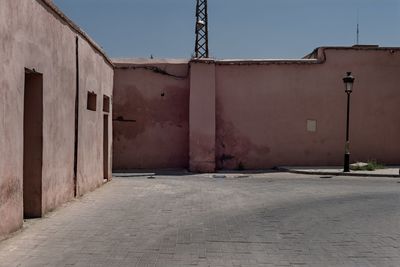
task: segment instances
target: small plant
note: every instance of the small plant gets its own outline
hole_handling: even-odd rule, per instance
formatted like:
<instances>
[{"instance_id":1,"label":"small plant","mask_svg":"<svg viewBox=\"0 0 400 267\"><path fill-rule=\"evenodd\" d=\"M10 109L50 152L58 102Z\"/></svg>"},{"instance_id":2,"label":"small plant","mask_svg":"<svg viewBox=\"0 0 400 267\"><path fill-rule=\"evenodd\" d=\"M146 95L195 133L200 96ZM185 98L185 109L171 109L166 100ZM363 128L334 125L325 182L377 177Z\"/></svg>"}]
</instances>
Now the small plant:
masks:
<instances>
[{"instance_id":1,"label":"small plant","mask_svg":"<svg viewBox=\"0 0 400 267\"><path fill-rule=\"evenodd\" d=\"M238 165L237 170L242 171L245 169L244 164L241 162L239 162Z\"/></svg>"},{"instance_id":2,"label":"small plant","mask_svg":"<svg viewBox=\"0 0 400 267\"><path fill-rule=\"evenodd\" d=\"M360 163L352 164L351 169L355 171L373 171L379 169L384 169L385 167L383 164L379 163L375 160L371 160L366 163Z\"/></svg>"}]
</instances>

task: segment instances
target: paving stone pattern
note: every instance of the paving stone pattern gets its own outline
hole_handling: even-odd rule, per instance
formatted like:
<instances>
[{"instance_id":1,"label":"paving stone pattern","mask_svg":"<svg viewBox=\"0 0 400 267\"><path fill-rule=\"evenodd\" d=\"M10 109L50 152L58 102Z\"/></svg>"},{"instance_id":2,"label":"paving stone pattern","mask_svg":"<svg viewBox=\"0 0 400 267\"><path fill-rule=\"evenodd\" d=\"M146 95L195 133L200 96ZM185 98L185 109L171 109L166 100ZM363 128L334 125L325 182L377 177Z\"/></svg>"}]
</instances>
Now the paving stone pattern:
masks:
<instances>
[{"instance_id":1,"label":"paving stone pattern","mask_svg":"<svg viewBox=\"0 0 400 267\"><path fill-rule=\"evenodd\" d=\"M397 179L373 178L335 177L331 179L284 173L271 173L237 177L229 174L225 179L216 179L209 175L161 176L149 180L145 177L117 178L95 191L70 203L41 219L27 222L22 232L0 243L0 266L208 266L364 266L400 266L400 184Z\"/></svg>"}]
</instances>

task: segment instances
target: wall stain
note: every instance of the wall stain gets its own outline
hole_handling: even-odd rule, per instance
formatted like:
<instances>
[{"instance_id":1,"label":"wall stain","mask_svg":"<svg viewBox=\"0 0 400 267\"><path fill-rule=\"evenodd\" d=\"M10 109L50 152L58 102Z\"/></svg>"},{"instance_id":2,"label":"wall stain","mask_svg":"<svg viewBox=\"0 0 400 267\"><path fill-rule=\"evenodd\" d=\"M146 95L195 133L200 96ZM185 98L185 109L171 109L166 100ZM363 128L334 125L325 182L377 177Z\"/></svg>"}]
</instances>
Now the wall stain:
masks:
<instances>
[{"instance_id":1,"label":"wall stain","mask_svg":"<svg viewBox=\"0 0 400 267\"><path fill-rule=\"evenodd\" d=\"M16 177L12 177L10 178L5 180L0 186L0 205L2 205L12 199L16 199L20 196L22 196L22 185L18 178Z\"/></svg>"},{"instance_id":2,"label":"wall stain","mask_svg":"<svg viewBox=\"0 0 400 267\"><path fill-rule=\"evenodd\" d=\"M259 168L264 166L255 166L261 162L267 167L268 160L271 150L267 145L262 146L254 145L248 137L239 134L240 131L236 128L233 122L224 120L224 112L221 104L217 99L216 114L216 123L217 127L216 132L216 161L217 169L225 169L232 170L240 168L238 167L249 168Z\"/></svg>"},{"instance_id":3,"label":"wall stain","mask_svg":"<svg viewBox=\"0 0 400 267\"><path fill-rule=\"evenodd\" d=\"M113 122L136 122L136 120L130 119L126 119L122 116L118 116L117 118L113 119Z\"/></svg>"},{"instance_id":4,"label":"wall stain","mask_svg":"<svg viewBox=\"0 0 400 267\"><path fill-rule=\"evenodd\" d=\"M121 136L129 140L134 139L148 129L157 124L164 128L171 126L182 128L184 124L187 128L189 117L189 92L186 88L174 87L164 87L161 93L150 98L144 97L140 90L135 86L127 86L118 90L124 93L124 98L120 102L116 101L114 103L114 108L113 121L118 122L114 124L114 132L116 137ZM132 122L130 123L118 123L120 122Z\"/></svg>"}]
</instances>

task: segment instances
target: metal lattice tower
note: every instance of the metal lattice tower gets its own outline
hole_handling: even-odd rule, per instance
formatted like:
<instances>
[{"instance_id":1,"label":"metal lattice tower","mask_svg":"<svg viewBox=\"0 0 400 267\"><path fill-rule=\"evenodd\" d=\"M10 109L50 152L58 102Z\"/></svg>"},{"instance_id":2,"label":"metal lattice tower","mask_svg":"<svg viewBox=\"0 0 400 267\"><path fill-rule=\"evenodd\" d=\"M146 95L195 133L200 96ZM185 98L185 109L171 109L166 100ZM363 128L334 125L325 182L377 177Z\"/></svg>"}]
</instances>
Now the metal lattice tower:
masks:
<instances>
[{"instance_id":1,"label":"metal lattice tower","mask_svg":"<svg viewBox=\"0 0 400 267\"><path fill-rule=\"evenodd\" d=\"M195 52L195 58L208 58L209 56L208 41L208 19L207 0L195 0L197 1L196 8L196 22L195 31L196 35Z\"/></svg>"}]
</instances>

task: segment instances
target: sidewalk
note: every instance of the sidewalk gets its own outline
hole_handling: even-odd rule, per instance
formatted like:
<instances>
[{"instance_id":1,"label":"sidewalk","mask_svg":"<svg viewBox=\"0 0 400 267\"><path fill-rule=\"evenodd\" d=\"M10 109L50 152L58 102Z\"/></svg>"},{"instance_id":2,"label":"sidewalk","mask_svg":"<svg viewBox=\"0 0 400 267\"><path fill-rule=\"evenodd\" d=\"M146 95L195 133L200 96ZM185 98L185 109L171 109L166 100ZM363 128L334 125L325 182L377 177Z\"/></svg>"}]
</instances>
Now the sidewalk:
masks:
<instances>
[{"instance_id":1,"label":"sidewalk","mask_svg":"<svg viewBox=\"0 0 400 267\"><path fill-rule=\"evenodd\" d=\"M292 173L305 174L323 175L346 176L350 176L373 177L393 177L400 178L399 174L399 170L400 166L390 166L386 168L382 169L378 169L373 171L352 171L348 173L343 173L343 166L332 166L328 167L324 166L308 167L286 166L278 167L278 170Z\"/></svg>"}]
</instances>

